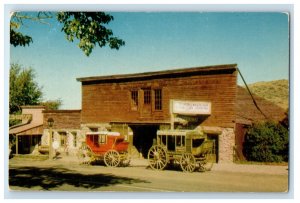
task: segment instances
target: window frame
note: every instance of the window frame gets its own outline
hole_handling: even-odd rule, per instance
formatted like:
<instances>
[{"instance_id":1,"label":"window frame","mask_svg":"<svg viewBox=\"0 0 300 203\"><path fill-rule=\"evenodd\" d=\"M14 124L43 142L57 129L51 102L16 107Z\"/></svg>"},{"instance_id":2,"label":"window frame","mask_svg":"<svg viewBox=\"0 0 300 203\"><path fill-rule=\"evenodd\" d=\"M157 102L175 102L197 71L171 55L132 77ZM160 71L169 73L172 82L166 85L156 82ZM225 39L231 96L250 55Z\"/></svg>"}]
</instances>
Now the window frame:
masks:
<instances>
[{"instance_id":1,"label":"window frame","mask_svg":"<svg viewBox=\"0 0 300 203\"><path fill-rule=\"evenodd\" d=\"M154 89L154 110L157 111L162 111L163 107L162 98L162 90L161 88L159 89Z\"/></svg>"},{"instance_id":2,"label":"window frame","mask_svg":"<svg viewBox=\"0 0 300 203\"><path fill-rule=\"evenodd\" d=\"M132 111L138 111L139 105L139 91L137 89L134 89L130 90L130 107Z\"/></svg>"}]
</instances>

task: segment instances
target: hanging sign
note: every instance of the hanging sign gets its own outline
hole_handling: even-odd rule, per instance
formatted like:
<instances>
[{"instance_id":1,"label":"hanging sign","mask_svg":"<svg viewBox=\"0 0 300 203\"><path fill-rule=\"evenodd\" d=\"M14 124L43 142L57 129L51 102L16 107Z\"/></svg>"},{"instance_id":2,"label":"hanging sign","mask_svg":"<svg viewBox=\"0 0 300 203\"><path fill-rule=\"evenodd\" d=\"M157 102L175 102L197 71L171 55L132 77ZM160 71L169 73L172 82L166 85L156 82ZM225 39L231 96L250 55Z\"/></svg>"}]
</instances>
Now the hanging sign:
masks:
<instances>
[{"instance_id":1,"label":"hanging sign","mask_svg":"<svg viewBox=\"0 0 300 203\"><path fill-rule=\"evenodd\" d=\"M211 113L211 102L197 101L189 101L177 100L173 100L172 107L172 113L178 114L189 115L210 115Z\"/></svg>"}]
</instances>

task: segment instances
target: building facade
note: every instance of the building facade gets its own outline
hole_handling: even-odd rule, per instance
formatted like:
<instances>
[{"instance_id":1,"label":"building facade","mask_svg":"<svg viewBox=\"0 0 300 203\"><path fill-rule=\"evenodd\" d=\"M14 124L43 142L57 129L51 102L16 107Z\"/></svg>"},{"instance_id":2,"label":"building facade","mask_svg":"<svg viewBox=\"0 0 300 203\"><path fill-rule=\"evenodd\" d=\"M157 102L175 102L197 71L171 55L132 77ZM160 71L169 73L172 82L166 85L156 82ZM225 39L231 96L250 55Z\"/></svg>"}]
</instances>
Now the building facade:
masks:
<instances>
[{"instance_id":1,"label":"building facade","mask_svg":"<svg viewBox=\"0 0 300 203\"><path fill-rule=\"evenodd\" d=\"M12 115L12 119L21 120L21 123L10 127L9 132L9 141L10 139L9 147L14 154L23 154L38 153L36 146L40 143L43 132L43 110L46 108L43 106L21 106L22 111L22 115Z\"/></svg>"},{"instance_id":2,"label":"building facade","mask_svg":"<svg viewBox=\"0 0 300 203\"><path fill-rule=\"evenodd\" d=\"M80 78L76 79L82 84L82 96L81 127L82 133L89 131L99 131L105 130L118 131L126 135L134 148L145 157L156 136L156 131L160 129L197 129L205 131L208 135L210 139L214 139L216 144L217 162L231 162L233 159L233 149L235 137L234 131L235 125L235 108L237 92L237 64L224 65L190 68L163 71L132 74ZM190 105L197 102L209 106L209 113L191 114L187 112L180 113L172 111L172 105L174 101L183 102L183 105Z\"/></svg>"},{"instance_id":3,"label":"building facade","mask_svg":"<svg viewBox=\"0 0 300 203\"><path fill-rule=\"evenodd\" d=\"M42 112L44 116L43 129L44 129L42 138L41 139L41 153L43 149L47 149L46 151L48 154L48 147L50 143L56 142L58 145L57 153L58 152L63 155L76 155L78 150L82 143L85 139L84 134L81 133L80 127L80 123L81 117L80 118L81 110L46 110ZM50 128L47 122L49 118L53 118L53 126ZM50 134L52 134L52 141L50 141Z\"/></svg>"}]
</instances>

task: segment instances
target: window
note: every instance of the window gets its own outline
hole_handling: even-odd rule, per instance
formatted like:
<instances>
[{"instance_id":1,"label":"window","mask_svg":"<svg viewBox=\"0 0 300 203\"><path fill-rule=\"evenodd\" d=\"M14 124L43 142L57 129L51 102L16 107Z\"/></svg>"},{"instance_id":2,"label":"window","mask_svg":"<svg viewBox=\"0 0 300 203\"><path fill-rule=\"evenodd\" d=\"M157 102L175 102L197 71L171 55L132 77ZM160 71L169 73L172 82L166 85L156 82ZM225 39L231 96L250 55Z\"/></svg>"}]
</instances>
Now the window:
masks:
<instances>
[{"instance_id":1,"label":"window","mask_svg":"<svg viewBox=\"0 0 300 203\"><path fill-rule=\"evenodd\" d=\"M151 104L151 89L149 88L145 88L143 89L144 93L144 104Z\"/></svg>"},{"instance_id":2,"label":"window","mask_svg":"<svg viewBox=\"0 0 300 203\"><path fill-rule=\"evenodd\" d=\"M155 95L155 110L162 110L162 91L161 89L157 89L154 91Z\"/></svg>"},{"instance_id":3,"label":"window","mask_svg":"<svg viewBox=\"0 0 300 203\"><path fill-rule=\"evenodd\" d=\"M71 132L73 136L73 146L76 147L77 147L77 132Z\"/></svg>"},{"instance_id":4,"label":"window","mask_svg":"<svg viewBox=\"0 0 300 203\"><path fill-rule=\"evenodd\" d=\"M67 143L67 133L65 132L59 132L60 136L60 144L61 146L65 146Z\"/></svg>"},{"instance_id":5,"label":"window","mask_svg":"<svg viewBox=\"0 0 300 203\"><path fill-rule=\"evenodd\" d=\"M106 142L106 135L102 134L100 136L99 134L98 143L103 144L107 143Z\"/></svg>"},{"instance_id":6,"label":"window","mask_svg":"<svg viewBox=\"0 0 300 203\"><path fill-rule=\"evenodd\" d=\"M132 92L131 90L131 109L133 110L137 110L138 108L138 91L137 90L133 90Z\"/></svg>"}]
</instances>

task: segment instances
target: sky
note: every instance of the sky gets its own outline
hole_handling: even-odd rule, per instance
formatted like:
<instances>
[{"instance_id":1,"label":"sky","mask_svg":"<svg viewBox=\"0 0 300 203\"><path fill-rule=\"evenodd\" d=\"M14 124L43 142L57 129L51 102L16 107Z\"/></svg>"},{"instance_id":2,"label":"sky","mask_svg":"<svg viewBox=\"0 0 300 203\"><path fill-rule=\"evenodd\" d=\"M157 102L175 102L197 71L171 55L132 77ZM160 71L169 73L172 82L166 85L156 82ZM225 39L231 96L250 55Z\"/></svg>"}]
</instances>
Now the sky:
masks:
<instances>
[{"instance_id":1,"label":"sky","mask_svg":"<svg viewBox=\"0 0 300 203\"><path fill-rule=\"evenodd\" d=\"M50 25L41 24L34 22L26 21L20 31L33 37L33 43L25 47L10 47L10 63L17 63L25 67L32 67L35 71L37 83L41 86L44 94L43 100L50 100L61 99L63 103L60 109L81 109L81 83L76 78L92 76L147 72L181 68L198 67L210 65L229 64L237 64L245 79L248 84L256 82L284 79L289 79L289 17L286 13L274 12L172 12L109 12L115 19L107 26L112 29L115 36L124 40L126 44L118 50L96 47L88 58L78 47L76 43L72 43L67 41L59 23L54 19L49 21ZM242 85L240 78L237 82Z\"/></svg>"}]
</instances>

